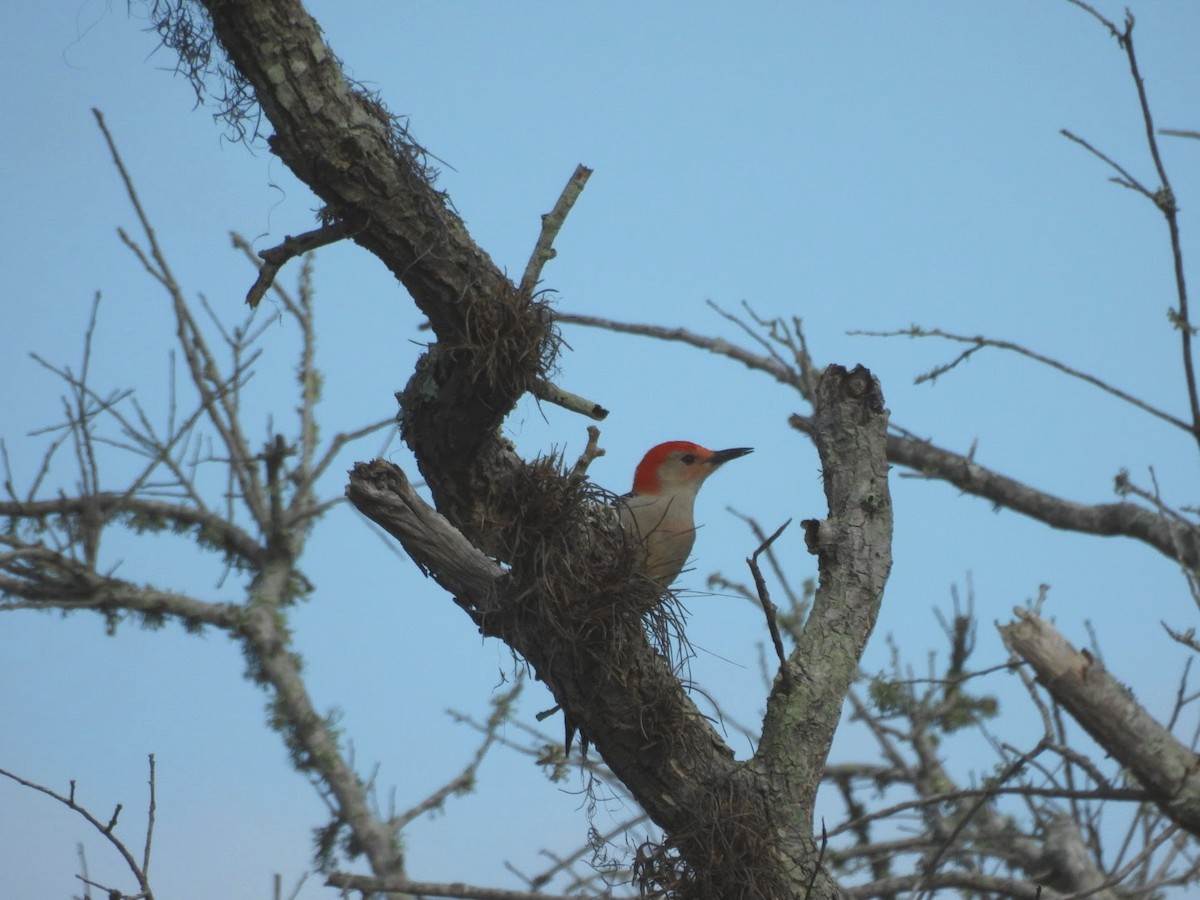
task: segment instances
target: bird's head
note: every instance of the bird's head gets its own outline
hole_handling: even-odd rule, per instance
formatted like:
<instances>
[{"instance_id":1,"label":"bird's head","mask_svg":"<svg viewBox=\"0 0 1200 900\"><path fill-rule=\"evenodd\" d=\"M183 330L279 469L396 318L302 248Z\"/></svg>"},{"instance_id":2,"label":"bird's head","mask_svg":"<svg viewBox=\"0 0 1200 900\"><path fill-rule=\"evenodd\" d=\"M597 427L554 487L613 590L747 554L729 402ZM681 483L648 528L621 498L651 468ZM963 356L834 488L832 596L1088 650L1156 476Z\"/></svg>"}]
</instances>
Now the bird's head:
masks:
<instances>
[{"instance_id":1,"label":"bird's head","mask_svg":"<svg viewBox=\"0 0 1200 900\"><path fill-rule=\"evenodd\" d=\"M670 441L657 445L649 450L636 469L633 487L634 492L641 495L654 495L673 494L685 490L695 492L709 475L724 463L752 452L752 448L736 448L713 451L691 442L683 441Z\"/></svg>"}]
</instances>

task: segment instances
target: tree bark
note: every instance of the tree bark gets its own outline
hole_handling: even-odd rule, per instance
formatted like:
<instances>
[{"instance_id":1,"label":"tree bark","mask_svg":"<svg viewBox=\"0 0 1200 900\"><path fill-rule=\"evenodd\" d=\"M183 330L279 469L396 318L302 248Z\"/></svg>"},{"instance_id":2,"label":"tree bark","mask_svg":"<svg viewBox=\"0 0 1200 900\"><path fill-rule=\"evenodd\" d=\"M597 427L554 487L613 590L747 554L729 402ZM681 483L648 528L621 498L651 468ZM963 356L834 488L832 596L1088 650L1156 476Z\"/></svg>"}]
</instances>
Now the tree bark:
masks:
<instances>
[{"instance_id":1,"label":"tree bark","mask_svg":"<svg viewBox=\"0 0 1200 900\"><path fill-rule=\"evenodd\" d=\"M809 550L818 556L820 578L810 616L769 697L760 746L753 762L775 789L774 814L784 814L794 823L786 838L812 834L814 799L843 703L876 620L891 564L892 509L887 478L886 443L887 415L879 383L862 365L850 371L833 364L822 375L814 397L813 437L820 457L829 512L828 519L802 521Z\"/></svg>"}]
</instances>

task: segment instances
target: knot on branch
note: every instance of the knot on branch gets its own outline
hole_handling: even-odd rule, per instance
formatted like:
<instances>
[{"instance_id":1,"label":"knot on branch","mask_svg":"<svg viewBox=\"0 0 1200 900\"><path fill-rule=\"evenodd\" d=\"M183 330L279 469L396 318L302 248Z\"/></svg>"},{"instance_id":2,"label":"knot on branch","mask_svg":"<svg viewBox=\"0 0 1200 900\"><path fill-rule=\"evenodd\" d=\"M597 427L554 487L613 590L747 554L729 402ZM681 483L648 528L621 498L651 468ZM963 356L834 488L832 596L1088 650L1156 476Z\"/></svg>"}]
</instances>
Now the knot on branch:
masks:
<instances>
[{"instance_id":1,"label":"knot on branch","mask_svg":"<svg viewBox=\"0 0 1200 900\"><path fill-rule=\"evenodd\" d=\"M824 553L835 553L838 545L836 530L827 519L806 519L799 522L804 532L806 549L813 555L820 555Z\"/></svg>"}]
</instances>

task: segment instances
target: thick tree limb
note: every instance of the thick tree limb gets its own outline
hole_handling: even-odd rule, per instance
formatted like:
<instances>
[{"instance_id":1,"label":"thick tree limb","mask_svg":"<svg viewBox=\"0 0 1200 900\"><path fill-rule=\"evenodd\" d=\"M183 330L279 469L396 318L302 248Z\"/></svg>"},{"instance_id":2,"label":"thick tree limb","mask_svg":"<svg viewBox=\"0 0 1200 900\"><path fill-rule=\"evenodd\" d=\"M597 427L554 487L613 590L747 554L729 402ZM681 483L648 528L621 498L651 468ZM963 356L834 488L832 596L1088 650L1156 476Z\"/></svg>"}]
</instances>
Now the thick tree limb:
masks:
<instances>
[{"instance_id":1,"label":"thick tree limb","mask_svg":"<svg viewBox=\"0 0 1200 900\"><path fill-rule=\"evenodd\" d=\"M356 507L397 537L421 567L451 592L487 635L500 637L522 654L604 756L606 763L668 835L715 827L712 819L734 808L712 797L734 795L747 804L762 803L742 778L728 748L685 693L664 658L649 644L637 618L619 618L615 609L606 613L600 633L590 633L588 606L581 600L576 610L579 623L529 615L554 599L537 597L523 577L507 573L479 551L421 499L394 465L380 461L356 466L347 494Z\"/></svg>"},{"instance_id":2,"label":"thick tree limb","mask_svg":"<svg viewBox=\"0 0 1200 900\"><path fill-rule=\"evenodd\" d=\"M391 268L429 318L437 339L402 395L402 430L425 475L448 531L430 540L440 524L412 499L411 487L379 464L356 467L349 490L356 503L402 535L418 563L449 587L485 633L501 637L526 658L661 826L684 860L717 860L725 869L712 894L725 897L756 866L770 866L771 844L750 840L756 832L777 835L793 865L788 884L804 886L820 867L812 846L811 798L846 685L872 626L886 574L886 494L856 493L887 473L885 464L855 475L855 452L875 458L871 439L823 459L827 476L850 478L848 491L828 485L830 518L808 527L812 549L821 557L822 589L801 643L813 652L786 661L800 688L781 677L772 696L771 734L751 766L740 766L696 710L661 654L649 645L639 619L619 605L636 593L627 583L563 584L547 564L555 539L565 541L568 560L582 559L604 533L602 525L580 525L578 495L556 507L565 479L521 462L498 436L498 427L518 397L542 376L554 346L547 313L497 271L436 192L383 106L348 82L312 20L295 0L202 0L234 65L247 78L276 131L271 147L327 203L338 220L368 223L354 238ZM291 567L271 562L257 586L277 596ZM398 875L398 866L371 856L376 873ZM882 412L882 402L860 407L861 424ZM837 886L822 878L813 894L833 894ZM940 872L917 883L933 887Z\"/></svg>"},{"instance_id":3,"label":"thick tree limb","mask_svg":"<svg viewBox=\"0 0 1200 900\"><path fill-rule=\"evenodd\" d=\"M520 463L497 434L499 424L538 375L552 349L551 324L540 303L520 293L471 238L420 162L420 151L376 99L349 82L316 23L298 0L262 2L202 0L216 35L234 66L252 87L262 111L275 129L270 148L323 200L337 219L363 224L350 236L392 270L428 319L438 342L420 363L403 397L402 430L440 509L477 544L492 552L503 542L502 530L483 513L479 499L497 477Z\"/></svg>"},{"instance_id":4,"label":"thick tree limb","mask_svg":"<svg viewBox=\"0 0 1200 900\"><path fill-rule=\"evenodd\" d=\"M738 776L730 751L684 691L666 659L649 643L634 605L647 590L629 578L563 585L573 570L546 571L549 545L577 538L575 552L561 545L558 558L576 563L589 556L588 542L603 537L584 521L576 487L544 466L526 467L499 436L497 427L545 365L551 344L549 318L538 303L520 293L469 238L462 224L398 145L390 120L349 85L312 19L295 0L250 3L205 0L217 35L236 67L253 86L263 111L276 130L270 146L340 217L367 222L352 238L377 256L403 281L439 339L420 363L402 398L402 433L415 454L441 514L477 548L513 564L512 585L481 618L485 633L502 637L527 660L579 726L587 732L613 770L704 876L732 885L753 866L773 870L772 860L727 853L715 876L705 841L731 840L734 847L769 845L760 826L768 820L763 794ZM375 470L358 468L352 477L351 498L361 498L358 482ZM433 556L418 561L434 570Z\"/></svg>"},{"instance_id":5,"label":"thick tree limb","mask_svg":"<svg viewBox=\"0 0 1200 900\"><path fill-rule=\"evenodd\" d=\"M1079 722L1092 738L1133 774L1170 818L1194 835L1200 835L1200 773L1195 752L1181 743L1146 712L1126 687L1113 678L1089 652L1076 650L1051 624L1030 611L1017 608L1015 622L998 627L1005 644L1018 657L1028 662L1049 694Z\"/></svg>"},{"instance_id":6,"label":"thick tree limb","mask_svg":"<svg viewBox=\"0 0 1200 900\"><path fill-rule=\"evenodd\" d=\"M269 142L272 150L325 202L339 219L367 223L350 236L378 256L403 282L438 334L461 329L465 309L456 303L472 280L489 272L494 286L507 280L470 239L457 216L448 210L445 200L397 147L394 125L384 109L349 82L316 23L298 0L251 2L247 0L204 0L214 32L231 61L254 88L256 99L275 131Z\"/></svg>"},{"instance_id":7,"label":"thick tree limb","mask_svg":"<svg viewBox=\"0 0 1200 900\"><path fill-rule=\"evenodd\" d=\"M829 512L828 519L803 521L809 550L818 556L820 580L810 616L786 664L791 678L777 677L767 705L759 748L753 763L773 786L776 816L789 818L792 831L811 835L813 803L844 698L858 670L858 662L875 623L891 563L892 514L885 449L887 415L878 381L861 365L851 372L837 365L827 367L817 388L814 439L820 455Z\"/></svg>"},{"instance_id":8,"label":"thick tree limb","mask_svg":"<svg viewBox=\"0 0 1200 900\"><path fill-rule=\"evenodd\" d=\"M582 561L605 558L605 529L575 485L545 464L525 466L500 437L497 429L516 401L543 373L555 346L548 313L503 276L428 181L381 106L348 83L315 24L296 0L203 0L219 39L275 129L271 148L325 201L338 219L366 223L353 237L397 274L438 337L401 396L401 428L450 531L437 540L418 541L414 536L435 521L421 512L403 482L376 463L355 468L348 494L361 510L404 537L418 562L448 587L480 576L464 606L486 634L500 637L522 655L668 838L638 857L642 885L679 887L670 881L683 867L713 896L800 894L811 883L813 897L837 895L837 885L819 872L819 852L812 840L811 802L846 689L874 619L887 570L890 515L882 451L883 411L877 388L864 370L831 380L832 416L827 476L847 482L830 492L830 518L817 532L825 594L809 625L811 658L788 660L804 689L771 698L780 718L754 763L741 765L687 695L664 655L649 642L641 621L644 588L611 567L612 577L571 581ZM875 444L860 429L878 430L879 459L861 449ZM462 552L443 552L442 539ZM849 482L872 473L859 488Z\"/></svg>"},{"instance_id":9,"label":"thick tree limb","mask_svg":"<svg viewBox=\"0 0 1200 900\"><path fill-rule=\"evenodd\" d=\"M418 566L454 596L458 604L477 622L496 605L496 598L508 573L473 545L447 520L421 498L401 469L390 462L378 460L355 465L346 494L356 508L398 540Z\"/></svg>"}]
</instances>

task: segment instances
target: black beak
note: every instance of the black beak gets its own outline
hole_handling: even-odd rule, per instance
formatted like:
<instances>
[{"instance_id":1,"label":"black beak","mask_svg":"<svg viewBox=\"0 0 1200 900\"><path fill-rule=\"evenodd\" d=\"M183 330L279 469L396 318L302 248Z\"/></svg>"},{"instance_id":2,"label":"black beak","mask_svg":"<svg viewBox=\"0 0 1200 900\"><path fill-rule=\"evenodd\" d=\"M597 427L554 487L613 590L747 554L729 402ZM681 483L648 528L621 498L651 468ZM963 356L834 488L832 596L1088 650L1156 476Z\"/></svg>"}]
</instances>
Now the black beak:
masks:
<instances>
[{"instance_id":1,"label":"black beak","mask_svg":"<svg viewBox=\"0 0 1200 900\"><path fill-rule=\"evenodd\" d=\"M715 468L729 461L746 455L753 452L753 448L733 448L713 452L712 456L707 460L708 464Z\"/></svg>"}]
</instances>

